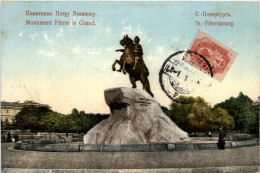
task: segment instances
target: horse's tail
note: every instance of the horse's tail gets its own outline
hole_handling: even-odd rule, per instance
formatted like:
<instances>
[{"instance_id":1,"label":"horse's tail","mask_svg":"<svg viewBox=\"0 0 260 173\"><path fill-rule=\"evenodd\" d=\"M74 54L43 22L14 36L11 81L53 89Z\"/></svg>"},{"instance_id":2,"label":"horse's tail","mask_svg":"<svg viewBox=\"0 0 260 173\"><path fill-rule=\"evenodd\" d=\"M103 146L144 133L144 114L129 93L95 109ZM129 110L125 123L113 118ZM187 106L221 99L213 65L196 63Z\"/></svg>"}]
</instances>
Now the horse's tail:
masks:
<instances>
[{"instance_id":1,"label":"horse's tail","mask_svg":"<svg viewBox=\"0 0 260 173\"><path fill-rule=\"evenodd\" d=\"M146 77L144 84L143 85L143 89L146 91L153 97L155 95L151 92L150 85L149 81L146 75L145 79Z\"/></svg>"},{"instance_id":2,"label":"horse's tail","mask_svg":"<svg viewBox=\"0 0 260 173\"><path fill-rule=\"evenodd\" d=\"M145 85L147 85L147 91L153 98L154 96L155 95L151 92L150 85L148 80L148 78L146 83L149 83Z\"/></svg>"}]
</instances>

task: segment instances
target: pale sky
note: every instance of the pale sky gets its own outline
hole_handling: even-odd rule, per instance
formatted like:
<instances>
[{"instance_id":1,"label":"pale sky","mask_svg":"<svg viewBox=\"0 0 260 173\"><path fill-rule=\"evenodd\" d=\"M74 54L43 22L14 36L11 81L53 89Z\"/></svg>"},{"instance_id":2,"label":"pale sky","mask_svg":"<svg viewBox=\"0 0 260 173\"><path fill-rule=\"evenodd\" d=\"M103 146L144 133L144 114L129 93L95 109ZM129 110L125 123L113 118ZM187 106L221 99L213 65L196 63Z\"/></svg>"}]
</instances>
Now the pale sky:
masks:
<instances>
[{"instance_id":1,"label":"pale sky","mask_svg":"<svg viewBox=\"0 0 260 173\"><path fill-rule=\"evenodd\" d=\"M149 78L152 90L158 102L165 107L172 103L162 90L159 83L159 71L164 61L174 52L187 49L191 43L197 31L200 30L208 34L228 47L236 51L238 55L222 82L214 81L212 86L206 91L199 87L193 96L200 95L213 105L227 99L231 96L237 96L241 91L255 101L260 94L259 21L259 4L255 2L132 2L13 2L4 4L1 7L1 101L20 101L31 100L41 103L50 105L54 111L67 114L74 108L87 112L100 113L108 113L109 109L104 100L104 90L115 87L131 87L128 75L112 71L111 66L115 59L119 59L121 54L114 50L123 48L118 44L125 34L132 38L137 35L140 37L144 53L144 60L150 71ZM94 19L96 26L61 26L57 25L47 26L31 26L25 25L25 20L47 20L78 21L83 20L87 21ZM206 21L217 21L234 22L234 27L206 26L196 26L195 21ZM231 13L231 17L222 18L206 17L198 17L194 14L201 11L209 12ZM82 16L78 17L72 16L72 11L85 12L96 12L95 18ZM25 16L27 10L35 12L52 12L54 16ZM55 11L70 12L69 18L55 16ZM138 88L142 88L139 81Z\"/></svg>"}]
</instances>

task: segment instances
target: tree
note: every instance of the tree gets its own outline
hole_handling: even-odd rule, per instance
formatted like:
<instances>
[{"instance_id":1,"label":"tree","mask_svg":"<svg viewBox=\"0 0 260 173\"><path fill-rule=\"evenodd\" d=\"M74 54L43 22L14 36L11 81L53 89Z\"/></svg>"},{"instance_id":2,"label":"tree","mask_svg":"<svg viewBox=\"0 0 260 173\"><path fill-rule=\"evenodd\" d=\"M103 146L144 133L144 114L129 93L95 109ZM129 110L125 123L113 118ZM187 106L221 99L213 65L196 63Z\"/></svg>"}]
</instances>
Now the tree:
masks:
<instances>
[{"instance_id":1,"label":"tree","mask_svg":"<svg viewBox=\"0 0 260 173\"><path fill-rule=\"evenodd\" d=\"M253 104L253 106L255 110L255 120L253 124L252 128L250 128L251 131L250 132L255 134L259 134L259 126L260 120L259 122L260 110L260 96L258 96L258 98Z\"/></svg>"},{"instance_id":2,"label":"tree","mask_svg":"<svg viewBox=\"0 0 260 173\"><path fill-rule=\"evenodd\" d=\"M15 120L17 124L18 128L23 129L21 130L29 129L33 132L39 131L43 131L45 129L41 127L40 123L42 118L52 111L49 107L43 106L37 107L39 106L35 106L31 105L33 106L24 106L19 113L15 116Z\"/></svg>"},{"instance_id":3,"label":"tree","mask_svg":"<svg viewBox=\"0 0 260 173\"><path fill-rule=\"evenodd\" d=\"M6 118L4 122L4 129L9 130L10 128L10 124L8 118Z\"/></svg>"},{"instance_id":4,"label":"tree","mask_svg":"<svg viewBox=\"0 0 260 173\"><path fill-rule=\"evenodd\" d=\"M214 128L217 129L222 126L227 128L229 129L233 129L235 125L234 124L234 120L232 116L230 116L226 110L219 108L215 108L217 109L212 109L210 120L213 124Z\"/></svg>"},{"instance_id":5,"label":"tree","mask_svg":"<svg viewBox=\"0 0 260 173\"><path fill-rule=\"evenodd\" d=\"M82 110L79 114L80 116L80 120L79 124L81 128L81 132L86 133L97 124L101 122L103 120L109 117L109 115L107 114L93 114L91 113L87 114L83 111Z\"/></svg>"},{"instance_id":6,"label":"tree","mask_svg":"<svg viewBox=\"0 0 260 173\"><path fill-rule=\"evenodd\" d=\"M161 108L164 113L168 116L170 116L170 110L166 107L162 106Z\"/></svg>"},{"instance_id":7,"label":"tree","mask_svg":"<svg viewBox=\"0 0 260 173\"><path fill-rule=\"evenodd\" d=\"M252 132L252 130L256 128L256 120L257 118L256 111L253 105L254 102L247 96L240 92L237 98L231 97L223 102L220 103L215 105L214 108L221 108L227 110L228 113L233 117L235 124L235 129L238 130L242 130L248 132Z\"/></svg>"},{"instance_id":8,"label":"tree","mask_svg":"<svg viewBox=\"0 0 260 173\"><path fill-rule=\"evenodd\" d=\"M12 121L12 127L13 129L17 129L17 121L16 123L15 118L13 118Z\"/></svg>"},{"instance_id":9,"label":"tree","mask_svg":"<svg viewBox=\"0 0 260 173\"><path fill-rule=\"evenodd\" d=\"M75 116L79 116L79 113L77 109L75 108L73 109L71 114Z\"/></svg>"},{"instance_id":10,"label":"tree","mask_svg":"<svg viewBox=\"0 0 260 173\"><path fill-rule=\"evenodd\" d=\"M5 129L4 128L4 123L1 119L1 130Z\"/></svg>"},{"instance_id":11,"label":"tree","mask_svg":"<svg viewBox=\"0 0 260 173\"><path fill-rule=\"evenodd\" d=\"M189 132L200 131L204 131L215 130L222 126L228 129L230 129L234 127L234 123L232 118L227 112L222 109L212 109L211 107L203 98L199 97L193 98L195 97L179 96L176 101L177 102L172 102L170 110L170 114L169 116L178 126L184 130Z\"/></svg>"},{"instance_id":12,"label":"tree","mask_svg":"<svg viewBox=\"0 0 260 173\"><path fill-rule=\"evenodd\" d=\"M68 129L65 130L68 130L69 132L80 133L81 129L80 122L81 124L80 116L78 111L75 107L72 111L72 113L66 116L64 124Z\"/></svg>"},{"instance_id":13,"label":"tree","mask_svg":"<svg viewBox=\"0 0 260 173\"><path fill-rule=\"evenodd\" d=\"M96 114L87 114L83 111L78 111L75 107L72 111L71 114L66 115L55 112L54 112L48 107L47 107L25 106L27 107L23 107L21 111L16 115L15 120L16 123L19 128L23 130L28 129L29 129L34 132L39 131L55 132L78 133L85 133L97 124L104 119L108 117L108 115Z\"/></svg>"},{"instance_id":14,"label":"tree","mask_svg":"<svg viewBox=\"0 0 260 173\"><path fill-rule=\"evenodd\" d=\"M65 115L55 112L48 112L46 116L42 117L40 125L42 126L40 127L44 129L44 131L53 132L63 132L63 128L62 123L64 121L65 117Z\"/></svg>"}]
</instances>

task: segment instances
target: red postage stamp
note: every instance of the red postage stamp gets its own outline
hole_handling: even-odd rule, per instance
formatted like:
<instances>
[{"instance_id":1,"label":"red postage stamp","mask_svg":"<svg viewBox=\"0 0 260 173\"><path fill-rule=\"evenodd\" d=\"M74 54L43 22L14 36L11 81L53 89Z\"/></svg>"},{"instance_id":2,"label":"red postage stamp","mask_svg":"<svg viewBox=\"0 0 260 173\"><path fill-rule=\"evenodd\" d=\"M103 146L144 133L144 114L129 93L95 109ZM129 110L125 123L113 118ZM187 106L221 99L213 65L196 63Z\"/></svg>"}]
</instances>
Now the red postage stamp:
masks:
<instances>
[{"instance_id":1,"label":"red postage stamp","mask_svg":"<svg viewBox=\"0 0 260 173\"><path fill-rule=\"evenodd\" d=\"M196 34L194 39L189 49L189 50L198 53L196 54L186 54L183 59L185 61L204 72L210 74L212 74L215 79L221 82L224 78L227 72L235 59L238 53L234 51L208 35L203 32L199 30Z\"/></svg>"}]
</instances>

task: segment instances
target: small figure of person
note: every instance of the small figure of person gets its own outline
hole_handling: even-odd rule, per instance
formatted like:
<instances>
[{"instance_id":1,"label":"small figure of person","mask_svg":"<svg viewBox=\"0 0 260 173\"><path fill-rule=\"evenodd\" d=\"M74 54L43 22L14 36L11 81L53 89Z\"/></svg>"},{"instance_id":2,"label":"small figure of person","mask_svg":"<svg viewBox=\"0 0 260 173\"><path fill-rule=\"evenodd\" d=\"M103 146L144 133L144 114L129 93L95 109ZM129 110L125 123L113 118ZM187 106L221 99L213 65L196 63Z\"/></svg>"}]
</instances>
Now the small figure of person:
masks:
<instances>
[{"instance_id":1,"label":"small figure of person","mask_svg":"<svg viewBox=\"0 0 260 173\"><path fill-rule=\"evenodd\" d=\"M209 137L211 137L211 131L209 131L208 134Z\"/></svg>"},{"instance_id":2,"label":"small figure of person","mask_svg":"<svg viewBox=\"0 0 260 173\"><path fill-rule=\"evenodd\" d=\"M12 140L10 132L8 132L7 135L7 142L12 142Z\"/></svg>"},{"instance_id":3,"label":"small figure of person","mask_svg":"<svg viewBox=\"0 0 260 173\"><path fill-rule=\"evenodd\" d=\"M224 138L226 135L226 134L222 127L220 127L219 130L220 130L219 133L219 139L217 144L219 149L222 150L226 149L225 148L225 142Z\"/></svg>"},{"instance_id":4,"label":"small figure of person","mask_svg":"<svg viewBox=\"0 0 260 173\"><path fill-rule=\"evenodd\" d=\"M19 141L19 137L16 133L14 136L15 142L18 142Z\"/></svg>"}]
</instances>

